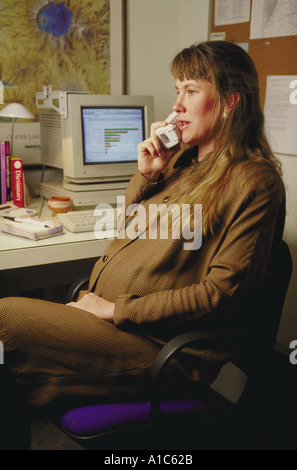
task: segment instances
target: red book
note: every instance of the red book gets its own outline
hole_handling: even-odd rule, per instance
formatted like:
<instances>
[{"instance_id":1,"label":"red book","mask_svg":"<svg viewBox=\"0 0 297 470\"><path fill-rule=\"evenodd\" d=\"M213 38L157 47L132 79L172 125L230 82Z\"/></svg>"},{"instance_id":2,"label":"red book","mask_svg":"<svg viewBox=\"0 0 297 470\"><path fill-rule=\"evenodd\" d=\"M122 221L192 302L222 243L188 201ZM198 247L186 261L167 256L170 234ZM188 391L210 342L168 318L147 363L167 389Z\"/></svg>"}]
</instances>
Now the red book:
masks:
<instances>
[{"instance_id":1,"label":"red book","mask_svg":"<svg viewBox=\"0 0 297 470\"><path fill-rule=\"evenodd\" d=\"M2 204L6 203L7 201L7 188L6 190L7 185L6 180L7 176L6 167L6 158L5 143L4 141L0 143L1 152L0 159L1 170L0 168L1 176L1 194L0 199Z\"/></svg>"},{"instance_id":2,"label":"red book","mask_svg":"<svg viewBox=\"0 0 297 470\"><path fill-rule=\"evenodd\" d=\"M10 181L10 141L5 141L5 145L6 161L6 181L7 197L7 201L9 201L11 200Z\"/></svg>"},{"instance_id":3,"label":"red book","mask_svg":"<svg viewBox=\"0 0 297 470\"><path fill-rule=\"evenodd\" d=\"M10 160L11 185L11 202L18 207L25 207L24 186L24 182L23 163L22 159L15 157L11 157Z\"/></svg>"}]
</instances>

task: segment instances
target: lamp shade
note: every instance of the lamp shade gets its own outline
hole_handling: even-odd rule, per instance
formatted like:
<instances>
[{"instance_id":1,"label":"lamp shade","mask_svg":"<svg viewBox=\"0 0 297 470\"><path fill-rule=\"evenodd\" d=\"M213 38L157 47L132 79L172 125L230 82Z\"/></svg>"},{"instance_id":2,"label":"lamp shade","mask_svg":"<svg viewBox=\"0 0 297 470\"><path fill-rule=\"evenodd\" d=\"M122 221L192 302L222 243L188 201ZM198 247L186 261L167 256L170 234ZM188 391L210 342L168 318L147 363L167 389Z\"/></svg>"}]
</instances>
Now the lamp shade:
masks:
<instances>
[{"instance_id":1,"label":"lamp shade","mask_svg":"<svg viewBox=\"0 0 297 470\"><path fill-rule=\"evenodd\" d=\"M0 117L20 118L29 119L34 119L34 116L22 105L18 103L11 103L4 107L0 112Z\"/></svg>"}]
</instances>

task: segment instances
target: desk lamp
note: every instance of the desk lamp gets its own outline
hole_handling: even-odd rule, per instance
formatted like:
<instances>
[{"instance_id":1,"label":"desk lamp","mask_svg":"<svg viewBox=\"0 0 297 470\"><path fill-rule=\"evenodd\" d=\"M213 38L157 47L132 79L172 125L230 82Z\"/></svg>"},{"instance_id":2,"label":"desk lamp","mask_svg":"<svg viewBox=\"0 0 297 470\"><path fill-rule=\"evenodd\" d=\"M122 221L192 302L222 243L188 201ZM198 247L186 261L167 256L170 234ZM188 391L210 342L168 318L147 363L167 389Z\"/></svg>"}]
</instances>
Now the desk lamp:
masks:
<instances>
[{"instance_id":1,"label":"desk lamp","mask_svg":"<svg viewBox=\"0 0 297 470\"><path fill-rule=\"evenodd\" d=\"M0 117L8 117L12 118L11 140L10 145L10 155L13 156L13 145L14 129L14 125L15 119L19 118L26 119L34 119L34 116L22 105L18 103L11 103L4 107L0 112Z\"/></svg>"}]
</instances>

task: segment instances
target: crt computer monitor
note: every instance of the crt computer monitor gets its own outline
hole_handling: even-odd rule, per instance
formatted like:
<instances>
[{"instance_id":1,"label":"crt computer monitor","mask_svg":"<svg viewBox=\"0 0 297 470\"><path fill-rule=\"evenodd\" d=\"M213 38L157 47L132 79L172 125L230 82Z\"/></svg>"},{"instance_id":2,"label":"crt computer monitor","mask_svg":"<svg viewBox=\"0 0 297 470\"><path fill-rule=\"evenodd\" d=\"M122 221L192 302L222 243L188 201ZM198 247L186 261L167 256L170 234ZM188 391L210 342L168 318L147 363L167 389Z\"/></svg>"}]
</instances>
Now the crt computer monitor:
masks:
<instances>
[{"instance_id":1,"label":"crt computer monitor","mask_svg":"<svg viewBox=\"0 0 297 470\"><path fill-rule=\"evenodd\" d=\"M104 163L122 163L136 161L138 143L142 141L145 135L144 128L144 108L141 106L90 106L81 106L82 135L83 141L83 160L85 165L90 165Z\"/></svg>"},{"instance_id":2,"label":"crt computer monitor","mask_svg":"<svg viewBox=\"0 0 297 470\"><path fill-rule=\"evenodd\" d=\"M77 183L118 181L130 179L137 167L137 150L138 144L149 136L150 126L154 119L153 98L148 96L109 95L67 94L68 110L67 119L62 119L63 137L63 173L64 179Z\"/></svg>"}]
</instances>

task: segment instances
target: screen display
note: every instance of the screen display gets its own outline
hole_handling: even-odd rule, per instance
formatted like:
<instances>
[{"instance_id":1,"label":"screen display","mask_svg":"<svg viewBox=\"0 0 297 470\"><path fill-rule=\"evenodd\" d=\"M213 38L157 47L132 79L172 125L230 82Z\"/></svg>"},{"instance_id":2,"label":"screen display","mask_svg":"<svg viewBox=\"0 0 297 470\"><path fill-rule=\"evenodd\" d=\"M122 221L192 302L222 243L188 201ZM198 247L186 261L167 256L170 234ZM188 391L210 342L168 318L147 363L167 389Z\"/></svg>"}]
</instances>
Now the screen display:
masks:
<instances>
[{"instance_id":1,"label":"screen display","mask_svg":"<svg viewBox=\"0 0 297 470\"><path fill-rule=\"evenodd\" d=\"M138 151L138 144L144 140L144 107L99 107L81 107L82 119L83 145L84 164L116 163L137 161Z\"/></svg>"}]
</instances>

